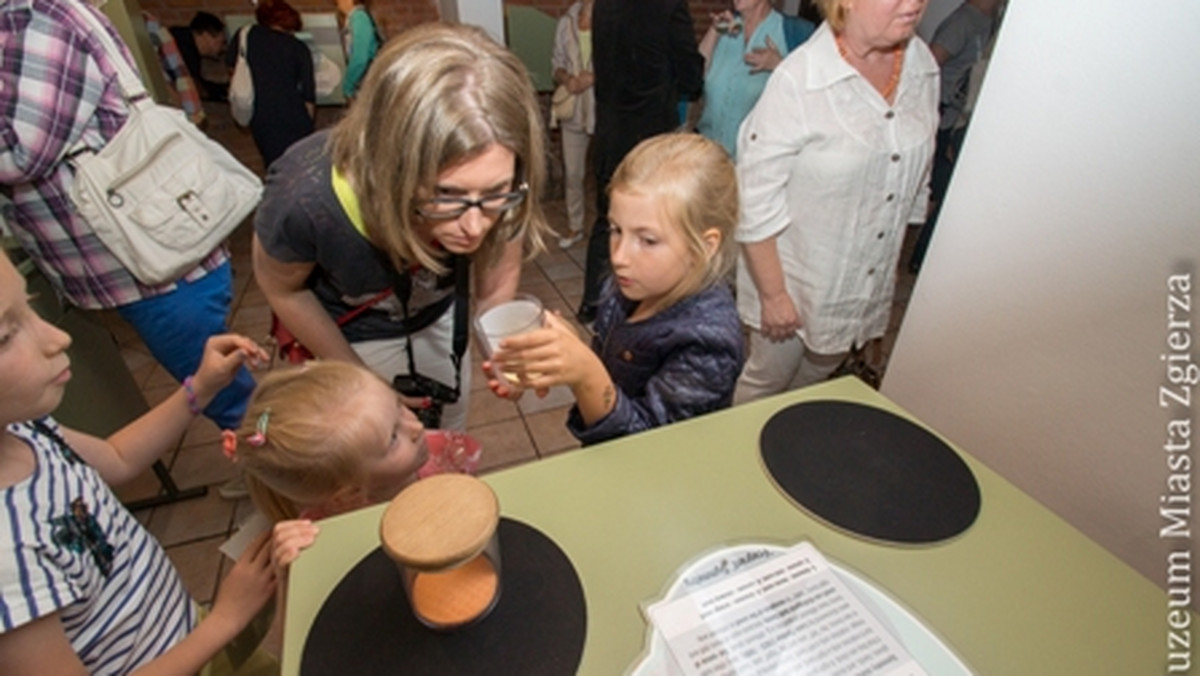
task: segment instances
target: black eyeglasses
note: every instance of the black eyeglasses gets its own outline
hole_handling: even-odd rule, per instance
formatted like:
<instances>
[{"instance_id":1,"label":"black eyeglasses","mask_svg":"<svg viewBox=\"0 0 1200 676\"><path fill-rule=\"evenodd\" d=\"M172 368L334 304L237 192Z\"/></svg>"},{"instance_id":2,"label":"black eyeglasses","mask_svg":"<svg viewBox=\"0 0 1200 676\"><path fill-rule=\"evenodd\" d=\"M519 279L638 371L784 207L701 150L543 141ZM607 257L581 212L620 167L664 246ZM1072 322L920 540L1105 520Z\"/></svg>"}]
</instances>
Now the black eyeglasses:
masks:
<instances>
[{"instance_id":1,"label":"black eyeglasses","mask_svg":"<svg viewBox=\"0 0 1200 676\"><path fill-rule=\"evenodd\" d=\"M459 197L437 197L422 201L416 207L416 212L427 219L436 220L450 220L458 218L472 208L477 207L486 215L497 216L520 205L527 195L529 188L527 183L522 183L515 191L485 195L476 200Z\"/></svg>"}]
</instances>

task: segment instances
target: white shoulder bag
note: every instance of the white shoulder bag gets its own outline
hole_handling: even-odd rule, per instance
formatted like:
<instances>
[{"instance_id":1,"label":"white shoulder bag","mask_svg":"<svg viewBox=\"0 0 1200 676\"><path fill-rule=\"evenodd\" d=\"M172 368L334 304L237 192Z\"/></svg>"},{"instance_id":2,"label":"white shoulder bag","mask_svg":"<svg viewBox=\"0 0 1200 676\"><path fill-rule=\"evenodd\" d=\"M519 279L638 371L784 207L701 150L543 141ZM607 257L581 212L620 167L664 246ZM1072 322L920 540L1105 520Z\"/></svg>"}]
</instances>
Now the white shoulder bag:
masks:
<instances>
[{"instance_id":1,"label":"white shoulder bag","mask_svg":"<svg viewBox=\"0 0 1200 676\"><path fill-rule=\"evenodd\" d=\"M343 80L343 73L341 67L318 48L314 48L312 52L314 64L314 76L315 92L318 97L327 97L335 95Z\"/></svg>"},{"instance_id":2,"label":"white shoulder bag","mask_svg":"<svg viewBox=\"0 0 1200 676\"><path fill-rule=\"evenodd\" d=\"M252 27L248 25L239 30L238 53L233 74L230 80L228 98L231 114L236 123L242 126L248 126L253 116L255 95L252 74L246 58L247 35Z\"/></svg>"},{"instance_id":3,"label":"white shoulder bag","mask_svg":"<svg viewBox=\"0 0 1200 676\"><path fill-rule=\"evenodd\" d=\"M143 284L154 285L173 281L185 274L217 248L258 204L263 189L260 179L222 147L199 131L180 110L156 104L147 94L138 77L101 22L88 11L84 12L113 63L117 66L120 89L130 108L127 120L114 137L98 151L78 142L67 157L76 172L70 193L74 205L109 250Z\"/></svg>"}]
</instances>

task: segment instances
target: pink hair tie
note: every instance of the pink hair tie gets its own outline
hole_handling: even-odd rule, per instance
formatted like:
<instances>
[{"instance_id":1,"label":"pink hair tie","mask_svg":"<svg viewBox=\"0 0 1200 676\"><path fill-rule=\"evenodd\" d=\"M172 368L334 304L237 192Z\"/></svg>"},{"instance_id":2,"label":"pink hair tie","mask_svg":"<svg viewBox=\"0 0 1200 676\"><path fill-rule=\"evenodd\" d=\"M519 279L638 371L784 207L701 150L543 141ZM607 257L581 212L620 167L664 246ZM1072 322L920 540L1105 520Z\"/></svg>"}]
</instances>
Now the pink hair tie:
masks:
<instances>
[{"instance_id":1,"label":"pink hair tie","mask_svg":"<svg viewBox=\"0 0 1200 676\"><path fill-rule=\"evenodd\" d=\"M226 458L233 462L237 462L237 438L236 433L232 430L224 430L221 432L222 442L222 451Z\"/></svg>"},{"instance_id":2,"label":"pink hair tie","mask_svg":"<svg viewBox=\"0 0 1200 676\"><path fill-rule=\"evenodd\" d=\"M245 439L250 446L260 447L266 444L267 440L267 430L271 411L268 407L259 417L256 426L256 431Z\"/></svg>"},{"instance_id":3,"label":"pink hair tie","mask_svg":"<svg viewBox=\"0 0 1200 676\"><path fill-rule=\"evenodd\" d=\"M266 435L270 412L269 408L260 415L256 425L256 431L246 437L246 443L254 447L260 447L266 444L267 440ZM238 462L237 451L238 440L236 432L232 430L223 430L221 433L223 454L232 462Z\"/></svg>"}]
</instances>

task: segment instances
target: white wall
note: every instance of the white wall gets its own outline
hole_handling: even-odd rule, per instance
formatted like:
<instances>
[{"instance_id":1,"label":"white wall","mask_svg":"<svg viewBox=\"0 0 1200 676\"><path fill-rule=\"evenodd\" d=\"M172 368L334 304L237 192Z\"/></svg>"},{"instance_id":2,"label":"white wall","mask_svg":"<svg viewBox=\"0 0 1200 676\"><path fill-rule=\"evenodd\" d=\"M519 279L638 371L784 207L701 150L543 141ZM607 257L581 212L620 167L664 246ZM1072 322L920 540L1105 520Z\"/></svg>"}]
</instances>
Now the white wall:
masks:
<instances>
[{"instance_id":1,"label":"white wall","mask_svg":"<svg viewBox=\"0 0 1200 676\"><path fill-rule=\"evenodd\" d=\"M438 0L440 15L443 20L481 26L500 44L506 44L504 26L504 14L501 0Z\"/></svg>"},{"instance_id":2,"label":"white wall","mask_svg":"<svg viewBox=\"0 0 1200 676\"><path fill-rule=\"evenodd\" d=\"M1193 546L1189 540L1160 539L1159 497L1166 489L1167 463L1168 420L1191 419L1195 450L1200 452L1200 387L1192 387L1192 406L1159 407L1158 389L1166 380L1163 353L1200 362L1200 105L1199 3L1192 0L1163 0L1150 9L1119 0L1013 0L1008 7L959 166L889 366L883 392L1004 475L1161 586L1165 581L1165 553ZM1167 350L1168 275L1192 271L1189 349Z\"/></svg>"}]
</instances>

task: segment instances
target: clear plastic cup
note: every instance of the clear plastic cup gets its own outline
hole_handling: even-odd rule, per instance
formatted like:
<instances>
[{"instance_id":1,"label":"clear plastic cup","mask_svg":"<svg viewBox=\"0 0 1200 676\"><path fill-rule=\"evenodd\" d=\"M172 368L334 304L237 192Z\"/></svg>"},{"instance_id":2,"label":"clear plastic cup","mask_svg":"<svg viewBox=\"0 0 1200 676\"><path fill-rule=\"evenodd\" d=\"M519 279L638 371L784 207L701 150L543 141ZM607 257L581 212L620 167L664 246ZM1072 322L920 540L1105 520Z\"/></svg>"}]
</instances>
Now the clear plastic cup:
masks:
<instances>
[{"instance_id":1,"label":"clear plastic cup","mask_svg":"<svg viewBox=\"0 0 1200 676\"><path fill-rule=\"evenodd\" d=\"M429 455L427 462L418 471L418 476L423 479L434 475L446 473L461 473L474 475L477 471L482 453L482 445L476 438L466 433L454 430L435 429L426 431L425 437Z\"/></svg>"},{"instance_id":2,"label":"clear plastic cup","mask_svg":"<svg viewBox=\"0 0 1200 676\"><path fill-rule=\"evenodd\" d=\"M506 338L544 327L544 308L542 302L537 297L527 294L516 294L512 300L495 305L482 311L476 319L476 328L486 354L490 358L498 348L501 341ZM498 372L494 371L496 376L505 378L513 383L519 383L519 376L512 372ZM527 375L536 378L536 373Z\"/></svg>"}]
</instances>

